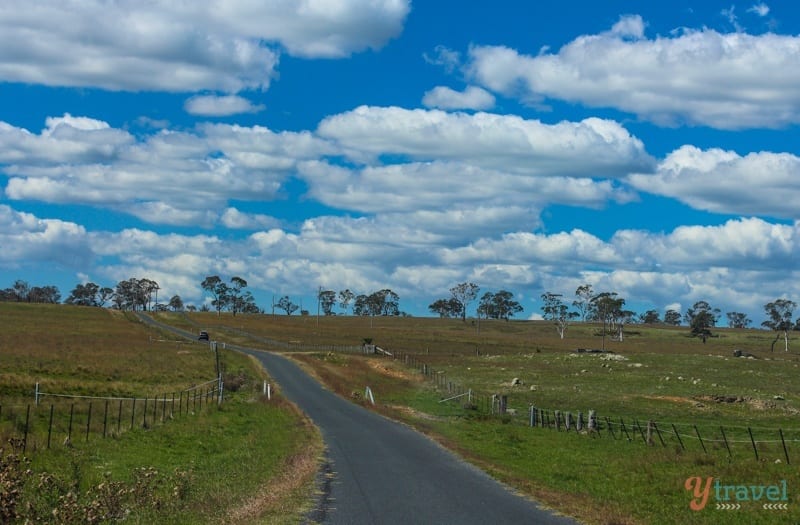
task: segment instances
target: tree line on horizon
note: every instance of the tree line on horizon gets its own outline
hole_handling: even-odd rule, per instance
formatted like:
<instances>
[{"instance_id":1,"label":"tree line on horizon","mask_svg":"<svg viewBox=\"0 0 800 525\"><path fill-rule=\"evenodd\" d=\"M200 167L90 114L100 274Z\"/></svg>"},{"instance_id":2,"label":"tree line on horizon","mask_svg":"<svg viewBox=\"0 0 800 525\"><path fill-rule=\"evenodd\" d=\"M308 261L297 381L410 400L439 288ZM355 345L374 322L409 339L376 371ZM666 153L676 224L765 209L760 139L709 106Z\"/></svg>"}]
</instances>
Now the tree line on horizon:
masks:
<instances>
[{"instance_id":1,"label":"tree line on horizon","mask_svg":"<svg viewBox=\"0 0 800 525\"><path fill-rule=\"evenodd\" d=\"M595 292L591 284L584 284L575 289L573 301L567 301L561 293L546 292L541 295L543 320L552 322L563 340L570 323L574 321L602 323L603 335L610 332L616 340L623 340L625 324L641 324L679 326L684 322L690 327L691 335L705 339L713 336L711 329L716 326L721 316L721 310L711 306L706 300L697 301L682 314L675 309L667 309L662 320L658 311L652 309L640 314L625 308L626 301L616 292ZM800 318L792 319L797 304L789 299L779 298L763 306L767 319L761 323L762 327L775 331L777 335L772 344L773 349L778 340L783 337L785 350L788 351L789 331L800 330ZM429 310L443 318L459 318L466 320L467 306L478 298L480 288L476 283L464 282L450 288L450 296L438 299L429 305ZM476 309L477 317L507 319L513 314L522 311L510 292L502 291L497 293L487 292L482 296ZM725 313L730 328L749 328L752 322L745 313L733 311ZM510 310L496 304L513 305Z\"/></svg>"},{"instance_id":2,"label":"tree line on horizon","mask_svg":"<svg viewBox=\"0 0 800 525\"><path fill-rule=\"evenodd\" d=\"M721 318L721 310L702 300L695 303L682 314L675 309L667 309L662 320L658 311L652 309L640 314L625 308L626 301L615 292L595 292L591 284L583 284L576 289L571 302L561 294L548 292L542 294L542 318L555 324L560 337L564 339L568 326L574 321L603 323L603 334L607 331L620 341L623 337L626 324L659 324L678 326L684 321L693 334L704 339L713 335L711 331ZM165 303L158 303L159 283L150 279L131 278L118 282L114 289L91 282L77 284L63 303L72 305L102 307L108 305L119 310L198 310L194 305L185 305L179 295L174 295ZM438 299L429 305L429 310L443 318L460 318L466 322L468 306L477 299L476 318L507 320L524 310L512 293L506 290L486 291L479 299L480 287L471 281L452 286L449 297ZM336 315L333 308L338 304L342 312L358 316L391 316L408 315L400 311L398 294L387 288L368 294L357 294L348 289L338 291L320 288L318 292L318 311L327 316ZM265 313L258 307L245 279L235 276L227 282L215 275L205 277L199 286L211 295L210 305L220 314L224 310L233 313ZM787 351L789 331L800 330L800 317L792 320L797 303L788 299L780 298L763 305L766 318L760 325L778 333L773 345L782 337ZM32 286L24 280L16 280L10 288L0 289L0 302L61 303L61 294L56 286ZM749 328L752 322L745 313L732 311L725 314L730 328ZM291 315L300 308L286 295L272 304L272 312L277 308ZM211 311L209 305L204 303L199 311ZM302 314L308 315L308 310L301 310Z\"/></svg>"}]
</instances>

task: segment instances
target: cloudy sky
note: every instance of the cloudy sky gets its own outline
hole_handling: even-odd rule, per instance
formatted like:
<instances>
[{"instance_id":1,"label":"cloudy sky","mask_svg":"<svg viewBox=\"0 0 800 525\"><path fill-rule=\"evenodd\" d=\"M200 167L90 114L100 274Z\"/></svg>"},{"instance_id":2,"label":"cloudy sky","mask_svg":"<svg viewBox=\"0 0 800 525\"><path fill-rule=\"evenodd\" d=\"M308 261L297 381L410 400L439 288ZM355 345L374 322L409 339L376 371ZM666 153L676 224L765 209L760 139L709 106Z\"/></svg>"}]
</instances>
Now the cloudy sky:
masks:
<instances>
[{"instance_id":1,"label":"cloudy sky","mask_svg":"<svg viewBox=\"0 0 800 525\"><path fill-rule=\"evenodd\" d=\"M724 312L746 312L757 327L764 318L763 305L781 296L800 302L800 132L800 13L794 3L594 2L343 0L208 1L6 0L0 10L0 288L22 278L32 285L57 285L65 298L77 283L91 281L107 287L131 277L156 279L162 299L175 294L198 306L205 300L199 283L208 275L244 277L260 305L268 309L273 296L288 295L313 311L318 287L367 293L388 287L400 295L402 311L429 316L427 306L459 282L472 281L484 291L511 290L524 308L523 318L540 314L542 292L563 293L570 301L578 285L619 293L635 311L685 309L701 299Z\"/></svg>"}]
</instances>

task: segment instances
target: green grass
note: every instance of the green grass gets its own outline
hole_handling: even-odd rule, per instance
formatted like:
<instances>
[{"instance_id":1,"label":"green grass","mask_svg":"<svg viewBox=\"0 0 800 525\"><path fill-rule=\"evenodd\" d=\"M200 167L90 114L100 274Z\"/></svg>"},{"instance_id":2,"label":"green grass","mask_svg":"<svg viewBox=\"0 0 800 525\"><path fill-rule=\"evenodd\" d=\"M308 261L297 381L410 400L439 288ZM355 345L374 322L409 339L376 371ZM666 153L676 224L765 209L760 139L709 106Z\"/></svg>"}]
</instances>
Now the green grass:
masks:
<instances>
[{"instance_id":1,"label":"green grass","mask_svg":"<svg viewBox=\"0 0 800 525\"><path fill-rule=\"evenodd\" d=\"M687 327L631 326L623 342L606 339L605 347L621 360L603 359L601 355L572 353L577 348L600 348L604 344L598 326L575 324L562 341L551 324L540 322L482 322L479 326L454 320L336 318L248 316L212 318L205 313L191 316L226 335L226 325L267 338L325 344L360 344L362 337L371 337L380 347L413 353L416 359L430 364L439 381L433 381L393 360L321 353L294 355L335 391L369 407L359 393L369 384L378 402L375 409L414 425L501 479L549 506L590 523L800 523L800 476L794 464L800 462L800 384L796 380L800 363L797 352L769 351L774 334L766 331L720 329L705 343L689 336ZM759 503L742 501L739 511L717 510L713 493L706 508L697 513L688 507L693 495L683 487L687 477L714 477L724 485L774 485L786 480L789 493L789 511L765 510ZM616 426L613 438L604 427L599 437L527 426L527 407L532 404L541 408L587 414L590 409L616 422L623 417L631 441ZM446 381L484 395L508 395L509 406L518 409L518 416L487 417L456 402L443 403ZM635 420L644 427L648 420L658 421L665 447L654 433L653 444L647 445L632 427ZM777 429L783 430L791 463L787 464ZM734 358L735 348L754 354L758 359ZM758 442L759 460L755 458L748 427ZM672 431L673 423L681 434L685 450ZM696 436L695 426L702 436L707 453ZM511 386L512 378L522 379L522 386ZM728 397L740 400L732 403L716 401ZM720 427L724 429L731 455L725 445Z\"/></svg>"},{"instance_id":2,"label":"green grass","mask_svg":"<svg viewBox=\"0 0 800 525\"><path fill-rule=\"evenodd\" d=\"M121 432L116 432L117 402L112 400L108 437L102 438L103 400L95 400L90 422L84 410L87 400L43 397L41 407L33 409L26 454L30 460L30 473L18 472L23 489L16 502L24 517L47 515L58 508L64 523L85 523L89 518L78 514L103 501L115 501L124 507L128 523L229 523L233 515L239 523L296 523L307 510L322 444L317 430L293 407L279 398L267 403L260 397L261 383L267 376L252 358L228 350L220 353L226 383L237 391L227 391L224 404L192 405L191 413L164 417L160 406L142 427L142 397L152 398L208 381L215 376L215 360L207 345L184 342L146 327L130 315L98 308L0 303L0 315L4 328L0 335L0 431L5 455L13 451L4 439L21 435L26 407L33 404L34 383L45 392L97 396L138 396L135 424L131 425L126 411ZM70 444L65 446L65 407L75 405L75 426ZM46 446L48 413L51 402L57 415L50 450ZM2 479L13 478L10 467ZM85 433L86 422L92 423L87 437ZM153 508L153 501L161 502L159 509Z\"/></svg>"}]
</instances>

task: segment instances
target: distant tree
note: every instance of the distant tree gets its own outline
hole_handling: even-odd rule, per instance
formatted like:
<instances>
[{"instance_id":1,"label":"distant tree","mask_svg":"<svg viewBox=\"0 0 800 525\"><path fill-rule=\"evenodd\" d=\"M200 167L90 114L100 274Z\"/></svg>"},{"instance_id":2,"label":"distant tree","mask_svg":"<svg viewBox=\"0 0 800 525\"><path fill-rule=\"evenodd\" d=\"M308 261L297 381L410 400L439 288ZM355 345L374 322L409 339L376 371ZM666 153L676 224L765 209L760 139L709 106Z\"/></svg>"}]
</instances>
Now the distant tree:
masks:
<instances>
[{"instance_id":1,"label":"distant tree","mask_svg":"<svg viewBox=\"0 0 800 525\"><path fill-rule=\"evenodd\" d=\"M519 303L513 299L513 293L505 290L501 290L495 293L489 292L484 293L480 300L478 307L478 316L482 315L487 318L509 320L513 315L522 311L523 309Z\"/></svg>"},{"instance_id":2,"label":"distant tree","mask_svg":"<svg viewBox=\"0 0 800 525\"><path fill-rule=\"evenodd\" d=\"M147 279L129 278L128 280L120 281L117 285L113 297L114 306L119 309L124 310L146 310L151 300L151 295L158 287L157 282Z\"/></svg>"},{"instance_id":3,"label":"distant tree","mask_svg":"<svg viewBox=\"0 0 800 525\"><path fill-rule=\"evenodd\" d=\"M588 314L590 310L591 300L594 294L593 292L592 285L588 284L583 284L576 289L575 293L576 299L571 303L578 311L582 322L585 322Z\"/></svg>"},{"instance_id":4,"label":"distant tree","mask_svg":"<svg viewBox=\"0 0 800 525\"><path fill-rule=\"evenodd\" d=\"M543 302L542 310L544 319L553 322L556 327L561 339L564 339L567 328L571 320L580 317L581 313L568 311L568 306L563 303L561 295L548 292L541 295Z\"/></svg>"},{"instance_id":5,"label":"distant tree","mask_svg":"<svg viewBox=\"0 0 800 525\"><path fill-rule=\"evenodd\" d=\"M648 310L640 315L640 322L643 324L657 324L661 322L659 314L657 310Z\"/></svg>"},{"instance_id":6,"label":"distant tree","mask_svg":"<svg viewBox=\"0 0 800 525\"><path fill-rule=\"evenodd\" d=\"M291 315L300 307L294 303L290 300L289 296L283 296L279 301L276 306L280 309L284 310L287 316Z\"/></svg>"},{"instance_id":7,"label":"distant tree","mask_svg":"<svg viewBox=\"0 0 800 525\"><path fill-rule=\"evenodd\" d=\"M345 314L347 313L350 303L355 299L355 295L350 289L346 289L339 292L339 302L340 306Z\"/></svg>"},{"instance_id":8,"label":"distant tree","mask_svg":"<svg viewBox=\"0 0 800 525\"><path fill-rule=\"evenodd\" d=\"M788 353L788 333L793 327L792 318L793 312L797 305L795 302L787 299L778 299L763 306L768 318L761 325L777 332L776 339L772 342L771 351L774 351L775 344L782 334L784 339L785 349Z\"/></svg>"},{"instance_id":9,"label":"distant tree","mask_svg":"<svg viewBox=\"0 0 800 525\"><path fill-rule=\"evenodd\" d=\"M189 312L195 312L198 310L196 306L193 304L188 304L190 305L186 305L185 309Z\"/></svg>"},{"instance_id":10,"label":"distant tree","mask_svg":"<svg viewBox=\"0 0 800 525\"><path fill-rule=\"evenodd\" d=\"M183 301L179 295L174 295L169 301L168 305L174 311L184 311L184 306Z\"/></svg>"},{"instance_id":11,"label":"distant tree","mask_svg":"<svg viewBox=\"0 0 800 525\"><path fill-rule=\"evenodd\" d=\"M679 312L673 309L670 309L665 312L664 321L665 324L673 326L680 326L682 316Z\"/></svg>"},{"instance_id":12,"label":"distant tree","mask_svg":"<svg viewBox=\"0 0 800 525\"><path fill-rule=\"evenodd\" d=\"M625 300L619 297L616 292L602 292L592 297L590 302L588 318L602 323L603 350L605 347L605 337L610 332L616 335L616 339L622 341L624 335L623 331L625 323L633 316L633 312L624 309Z\"/></svg>"},{"instance_id":13,"label":"distant tree","mask_svg":"<svg viewBox=\"0 0 800 525\"><path fill-rule=\"evenodd\" d=\"M705 337L711 334L710 329L716 325L720 311L718 308L712 308L707 301L698 301L692 307L687 309L685 320L690 327L692 335Z\"/></svg>"},{"instance_id":14,"label":"distant tree","mask_svg":"<svg viewBox=\"0 0 800 525\"><path fill-rule=\"evenodd\" d=\"M428 308L431 312L438 314L440 318L461 317L462 303L453 297L448 299L439 299L433 302Z\"/></svg>"},{"instance_id":15,"label":"distant tree","mask_svg":"<svg viewBox=\"0 0 800 525\"><path fill-rule=\"evenodd\" d=\"M89 282L84 284L78 283L64 302L67 304L81 306L98 306L97 302L97 298L100 286L92 282Z\"/></svg>"},{"instance_id":16,"label":"distant tree","mask_svg":"<svg viewBox=\"0 0 800 525\"><path fill-rule=\"evenodd\" d=\"M370 304L370 309L373 315L386 316L395 316L399 315L399 297L396 293L389 289L382 289L370 295L367 302Z\"/></svg>"},{"instance_id":17,"label":"distant tree","mask_svg":"<svg viewBox=\"0 0 800 525\"><path fill-rule=\"evenodd\" d=\"M728 320L728 326L732 328L747 328L751 324L751 320L747 316L746 314L739 312L727 312L726 316Z\"/></svg>"},{"instance_id":18,"label":"distant tree","mask_svg":"<svg viewBox=\"0 0 800 525\"><path fill-rule=\"evenodd\" d=\"M332 290L320 290L318 296L319 303L321 308L324 315L327 316L333 315L333 308L337 301L336 296L336 292Z\"/></svg>"},{"instance_id":19,"label":"distant tree","mask_svg":"<svg viewBox=\"0 0 800 525\"><path fill-rule=\"evenodd\" d=\"M29 302L30 285L26 281L22 280L16 280L13 286L14 293L16 297L18 302Z\"/></svg>"},{"instance_id":20,"label":"distant tree","mask_svg":"<svg viewBox=\"0 0 800 525\"><path fill-rule=\"evenodd\" d=\"M464 282L456 285L450 289L450 292L453 300L457 301L460 305L459 311L460 310L462 321L466 321L467 305L476 299L480 289L478 285L470 282Z\"/></svg>"},{"instance_id":21,"label":"distant tree","mask_svg":"<svg viewBox=\"0 0 800 525\"><path fill-rule=\"evenodd\" d=\"M61 296L57 287L50 285L41 287L37 286L31 287L27 281L21 280L16 280L12 287L0 291L0 301L11 302L51 303L59 303Z\"/></svg>"},{"instance_id":22,"label":"distant tree","mask_svg":"<svg viewBox=\"0 0 800 525\"><path fill-rule=\"evenodd\" d=\"M364 294L360 294L355 296L352 310L354 315L359 316L364 316L371 315L368 302L368 296Z\"/></svg>"},{"instance_id":23,"label":"distant tree","mask_svg":"<svg viewBox=\"0 0 800 525\"><path fill-rule=\"evenodd\" d=\"M236 316L237 312L241 312L244 308L244 302L242 298L243 293L242 290L247 287L247 281L240 277L235 276L230 279L231 284L227 291L227 296L228 300L226 301L234 317Z\"/></svg>"},{"instance_id":24,"label":"distant tree","mask_svg":"<svg viewBox=\"0 0 800 525\"><path fill-rule=\"evenodd\" d=\"M58 304L61 300L61 294L59 290L56 286L50 285L46 285L37 289L37 296L41 298L43 302L53 304Z\"/></svg>"},{"instance_id":25,"label":"distant tree","mask_svg":"<svg viewBox=\"0 0 800 525\"><path fill-rule=\"evenodd\" d=\"M215 276L208 276L201 282L201 287L212 295L213 298L211 303L215 308L219 317L222 310L227 304L229 296L229 289L226 283L218 276L214 275Z\"/></svg>"},{"instance_id":26,"label":"distant tree","mask_svg":"<svg viewBox=\"0 0 800 525\"><path fill-rule=\"evenodd\" d=\"M108 287L101 287L93 282L89 282L84 284L77 284L65 301L66 304L82 306L87 306L100 307L104 306L107 301L113 297L114 290Z\"/></svg>"},{"instance_id":27,"label":"distant tree","mask_svg":"<svg viewBox=\"0 0 800 525\"><path fill-rule=\"evenodd\" d=\"M97 306L102 307L109 301L113 299L114 291L111 287L103 287L98 290L97 296Z\"/></svg>"},{"instance_id":28,"label":"distant tree","mask_svg":"<svg viewBox=\"0 0 800 525\"><path fill-rule=\"evenodd\" d=\"M260 313L261 309L257 305L254 297L250 291L246 291L239 299L239 311L242 313L251 314Z\"/></svg>"}]
</instances>

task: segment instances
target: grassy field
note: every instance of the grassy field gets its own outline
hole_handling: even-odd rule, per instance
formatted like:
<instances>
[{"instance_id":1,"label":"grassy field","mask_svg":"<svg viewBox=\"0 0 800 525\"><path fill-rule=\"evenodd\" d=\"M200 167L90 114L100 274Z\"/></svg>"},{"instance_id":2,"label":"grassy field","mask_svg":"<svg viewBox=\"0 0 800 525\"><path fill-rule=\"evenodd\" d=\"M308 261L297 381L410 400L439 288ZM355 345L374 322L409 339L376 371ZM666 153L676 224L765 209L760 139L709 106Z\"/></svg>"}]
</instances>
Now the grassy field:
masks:
<instances>
[{"instance_id":1,"label":"grassy field","mask_svg":"<svg viewBox=\"0 0 800 525\"><path fill-rule=\"evenodd\" d=\"M215 358L207 345L183 342L145 327L129 314L98 308L0 303L0 409L0 434L4 451L0 480L0 522L104 523L124 518L127 523L296 523L308 509L322 444L316 429L292 406L278 399L267 403L259 394L265 373L252 359L227 351L220 354L227 386L225 403L189 404L180 415L152 402L159 394L180 391L215 378ZM86 418L85 406L90 399L43 397L39 408L33 407L26 454L18 450L22 416L33 403L36 382L43 392L88 396L149 398L154 411L146 425L139 423L144 408L140 401L135 424L123 416L122 432L116 432L116 401L111 402L110 430L103 438L103 401L95 399L94 417ZM70 442L65 444L64 420L53 425L52 448L47 448L46 420L50 404L62 418L66 403L74 407L76 429Z\"/></svg>"},{"instance_id":2,"label":"grassy field","mask_svg":"<svg viewBox=\"0 0 800 525\"><path fill-rule=\"evenodd\" d=\"M412 353L417 361L430 364L428 377L396 360L322 352L293 355L334 390L362 404L365 386L370 386L378 401L375 409L412 424L509 484L551 507L590 523L800 523L800 476L794 464L800 462L800 389L798 352L769 351L775 335L767 331L718 329L706 342L689 336L686 327L630 326L623 341L603 340L598 326L574 324L562 341L551 324L540 322L466 322L440 319L254 316L223 317L200 313L191 315L191 322L213 331L217 338L265 348L264 338L295 343L357 345L367 338L388 351ZM529 405L574 414L596 410L601 421L624 422L627 437L617 425L613 436L604 427L599 435L527 427ZM450 382L481 395L506 395L517 416L489 417L458 402L441 403ZM685 486L691 477L703 482L689 486L710 487L704 509L694 512L689 505L696 495ZM649 420L656 421L663 435L653 434L651 444L645 444L634 422L644 428ZM779 490L787 509L767 509L765 492ZM613 352L605 354L575 353L576 349L603 349ZM733 357L736 349L752 354L754 359ZM717 508L718 504L740 506L734 510Z\"/></svg>"}]
</instances>

